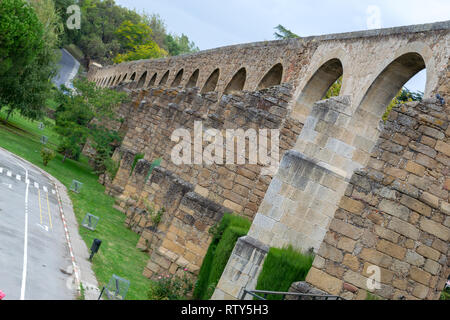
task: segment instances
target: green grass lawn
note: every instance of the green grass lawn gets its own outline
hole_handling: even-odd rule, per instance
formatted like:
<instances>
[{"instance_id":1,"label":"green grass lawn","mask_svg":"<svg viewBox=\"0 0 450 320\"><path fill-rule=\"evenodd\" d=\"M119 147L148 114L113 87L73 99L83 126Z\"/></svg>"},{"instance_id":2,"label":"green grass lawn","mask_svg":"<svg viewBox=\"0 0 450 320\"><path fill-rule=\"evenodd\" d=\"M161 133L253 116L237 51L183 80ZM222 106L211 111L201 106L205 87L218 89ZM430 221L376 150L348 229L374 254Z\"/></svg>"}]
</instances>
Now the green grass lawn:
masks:
<instances>
[{"instance_id":1,"label":"green grass lawn","mask_svg":"<svg viewBox=\"0 0 450 320\"><path fill-rule=\"evenodd\" d=\"M84 184L80 194L69 192L71 198L78 223L81 224L84 215L88 212L101 218L95 232L90 231L81 227L79 231L89 249L94 238L103 240L99 253L95 255L93 262L93 268L100 286L106 285L113 273L130 281L131 285L126 299L141 300L147 299L147 293L152 283L149 279L145 278L142 273L148 259L148 255L138 250L136 246L139 236L124 226L125 215L117 210L113 209L114 199L104 193L104 187L97 182L98 177L94 174L88 164L87 158L82 156L79 162L67 159L63 164L60 153L44 168L40 154L41 147L40 138L43 134L49 137L48 147L54 148L57 143L57 134L53 132L51 126L47 126L43 131L38 128L39 122L31 122L15 114L7 125L0 120L0 142L0 146L42 168L56 178L69 189L73 178ZM0 118L4 120L4 114L0 113Z\"/></svg>"}]
</instances>

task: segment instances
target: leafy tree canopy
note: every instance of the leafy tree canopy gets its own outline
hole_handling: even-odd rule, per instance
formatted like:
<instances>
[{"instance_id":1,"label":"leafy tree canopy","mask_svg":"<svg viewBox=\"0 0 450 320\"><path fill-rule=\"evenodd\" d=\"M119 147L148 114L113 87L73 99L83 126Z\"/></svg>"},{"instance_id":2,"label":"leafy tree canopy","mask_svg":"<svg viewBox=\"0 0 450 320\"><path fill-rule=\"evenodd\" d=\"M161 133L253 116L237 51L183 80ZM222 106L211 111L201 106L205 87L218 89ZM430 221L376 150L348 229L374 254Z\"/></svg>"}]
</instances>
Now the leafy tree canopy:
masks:
<instances>
[{"instance_id":1,"label":"leafy tree canopy","mask_svg":"<svg viewBox=\"0 0 450 320\"><path fill-rule=\"evenodd\" d=\"M16 108L23 116L33 119L39 118L42 114L42 110L47 96L52 87L51 78L55 75L58 56L55 51L59 43L58 39L61 29L60 17L56 14L54 5L52 0L31 0L27 2L22 0L1 0L0 5L0 29L3 33L0 37L0 108L8 109L8 117Z\"/></svg>"},{"instance_id":2,"label":"leafy tree canopy","mask_svg":"<svg viewBox=\"0 0 450 320\"><path fill-rule=\"evenodd\" d=\"M75 92L63 87L57 98L59 106L56 112L56 123L55 130L60 136L60 142L58 151L62 153L67 157L78 159L83 146L88 139L94 141L93 146L105 159L109 158L111 149L109 145L119 138L117 133L108 129L102 125L103 121L112 119L115 120L115 110L118 105L127 99L126 93L96 86L94 82L91 82L85 79L75 79L74 84Z\"/></svg>"},{"instance_id":3,"label":"leafy tree canopy","mask_svg":"<svg viewBox=\"0 0 450 320\"><path fill-rule=\"evenodd\" d=\"M120 61L129 61L135 59L157 58L167 55L171 56L194 51L199 49L185 35L179 36L172 36L175 44L167 40L168 33L165 23L159 15L155 14L150 15L146 13L139 14L135 11L119 6L112 0L81 0L77 3L81 8L81 30L70 30L66 28L63 37L63 45L73 44L79 47L85 55L86 59L92 59L104 64ZM77 2L73 0L55 0L60 15L65 22L69 15L65 12L68 6Z\"/></svg>"}]
</instances>

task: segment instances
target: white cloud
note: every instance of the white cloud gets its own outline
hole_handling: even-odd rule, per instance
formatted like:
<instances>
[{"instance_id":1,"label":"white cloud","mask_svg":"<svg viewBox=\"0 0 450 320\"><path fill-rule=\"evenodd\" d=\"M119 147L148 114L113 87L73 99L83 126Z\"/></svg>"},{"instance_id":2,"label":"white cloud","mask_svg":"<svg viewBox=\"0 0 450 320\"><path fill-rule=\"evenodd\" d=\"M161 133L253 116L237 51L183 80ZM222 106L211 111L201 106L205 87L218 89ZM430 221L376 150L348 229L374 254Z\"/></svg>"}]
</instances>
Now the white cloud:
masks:
<instances>
[{"instance_id":1,"label":"white cloud","mask_svg":"<svg viewBox=\"0 0 450 320\"><path fill-rule=\"evenodd\" d=\"M367 18L366 22L367 26L367 29L378 29L382 28L381 11L380 7L379 7L375 5L369 5L366 10Z\"/></svg>"}]
</instances>

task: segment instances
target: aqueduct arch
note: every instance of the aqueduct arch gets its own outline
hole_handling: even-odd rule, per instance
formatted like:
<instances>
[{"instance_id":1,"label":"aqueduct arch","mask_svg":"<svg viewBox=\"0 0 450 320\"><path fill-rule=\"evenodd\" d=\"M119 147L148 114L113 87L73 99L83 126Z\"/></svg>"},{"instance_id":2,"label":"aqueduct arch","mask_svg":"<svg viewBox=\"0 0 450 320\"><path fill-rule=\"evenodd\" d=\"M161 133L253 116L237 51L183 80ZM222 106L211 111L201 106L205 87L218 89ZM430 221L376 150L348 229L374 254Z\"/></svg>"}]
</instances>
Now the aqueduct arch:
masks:
<instances>
[{"instance_id":1,"label":"aqueduct arch","mask_svg":"<svg viewBox=\"0 0 450 320\"><path fill-rule=\"evenodd\" d=\"M155 73L149 82L148 87L154 86L156 82L157 76L159 74Z\"/></svg>"},{"instance_id":2,"label":"aqueduct arch","mask_svg":"<svg viewBox=\"0 0 450 320\"><path fill-rule=\"evenodd\" d=\"M159 83L160 86L165 86L167 82L169 76L170 70L167 70L161 79Z\"/></svg>"},{"instance_id":3,"label":"aqueduct arch","mask_svg":"<svg viewBox=\"0 0 450 320\"><path fill-rule=\"evenodd\" d=\"M217 86L218 81L220 76L220 69L215 69L208 78L205 83L202 90L201 89L201 93L205 93L215 91Z\"/></svg>"},{"instance_id":4,"label":"aqueduct arch","mask_svg":"<svg viewBox=\"0 0 450 320\"><path fill-rule=\"evenodd\" d=\"M247 73L245 68L240 68L232 78L228 84L224 91L225 95L236 91L242 91L245 85L247 76Z\"/></svg>"},{"instance_id":5,"label":"aqueduct arch","mask_svg":"<svg viewBox=\"0 0 450 320\"><path fill-rule=\"evenodd\" d=\"M184 70L185 69L180 69L182 70L179 70L174 79L171 85L171 87L176 87L180 85L183 78Z\"/></svg>"},{"instance_id":6,"label":"aqueduct arch","mask_svg":"<svg viewBox=\"0 0 450 320\"><path fill-rule=\"evenodd\" d=\"M188 88L196 87L199 75L199 69L196 69L189 79L187 84L186 85L187 89Z\"/></svg>"},{"instance_id":7,"label":"aqueduct arch","mask_svg":"<svg viewBox=\"0 0 450 320\"><path fill-rule=\"evenodd\" d=\"M270 69L262 79L258 86L257 90L265 89L274 86L281 84L283 75L283 67L281 63L278 63Z\"/></svg>"},{"instance_id":8,"label":"aqueduct arch","mask_svg":"<svg viewBox=\"0 0 450 320\"><path fill-rule=\"evenodd\" d=\"M145 71L141 76L136 86L136 88L143 88L145 83L147 79L147 71Z\"/></svg>"},{"instance_id":9,"label":"aqueduct arch","mask_svg":"<svg viewBox=\"0 0 450 320\"><path fill-rule=\"evenodd\" d=\"M450 163L448 107L433 99L437 93L449 101L449 21L432 24L233 46L205 51L186 56L121 64L90 71L89 77L101 79L101 84L114 75L152 70L155 80L148 85L158 90L131 90L133 103L122 106L120 112L127 120L123 127L126 133L122 146L115 156L121 163L117 176L106 191L116 197L121 209L126 212L128 225L142 236L139 245L152 253L143 274L151 278L156 272L178 271L180 261L187 261L189 271L196 275L206 251L209 237L207 230L228 210L253 219L252 226L247 236L239 239L214 294L215 299L240 298L243 289L253 289L269 247L280 247L290 244L301 250L313 249L317 256L306 280L311 285L326 292L340 295L347 299L364 299L367 266L374 265L381 268L383 287L375 293L387 299L435 298L439 287L447 276L448 243L450 236L450 219L448 167ZM192 126L200 117L209 126L219 130L238 127L279 129L281 162L275 176L263 176L261 166L251 167L191 165L180 167L172 164L168 155L173 144L167 137L167 130ZM407 104L394 110L386 124L379 122L385 107L406 81L425 66L427 70L427 85L424 102ZM156 235L146 227L148 223L138 204L131 201L131 197L144 197L169 208L163 218L164 229L159 230L158 239L151 247L146 247ZM191 75L184 88L165 88L171 70ZM343 80L340 96L321 101L330 86L341 76ZM160 157L164 159L149 180L145 180L151 161ZM137 152L146 154L130 177L130 169ZM199 235L195 243L183 238L182 234ZM203 86L200 92L191 88L193 78ZM156 74L163 75L157 85ZM253 92L247 88L266 89Z\"/></svg>"}]
</instances>

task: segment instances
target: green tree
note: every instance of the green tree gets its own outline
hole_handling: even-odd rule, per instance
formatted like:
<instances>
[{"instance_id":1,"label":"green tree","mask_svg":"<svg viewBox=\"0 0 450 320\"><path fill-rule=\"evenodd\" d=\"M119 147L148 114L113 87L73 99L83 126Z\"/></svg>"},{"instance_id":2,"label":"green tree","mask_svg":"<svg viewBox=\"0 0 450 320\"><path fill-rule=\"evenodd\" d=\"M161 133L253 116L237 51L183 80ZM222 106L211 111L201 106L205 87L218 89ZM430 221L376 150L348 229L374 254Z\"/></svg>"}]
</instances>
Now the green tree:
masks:
<instances>
[{"instance_id":1,"label":"green tree","mask_svg":"<svg viewBox=\"0 0 450 320\"><path fill-rule=\"evenodd\" d=\"M152 38L153 33L150 27L144 23L138 23L136 24L128 20L120 26L116 33L121 44L127 51L126 53L118 54L114 59L114 63L120 63L126 61L130 61L144 59L151 59L163 57L167 55L167 52L160 48L156 42Z\"/></svg>"},{"instance_id":2,"label":"green tree","mask_svg":"<svg viewBox=\"0 0 450 320\"><path fill-rule=\"evenodd\" d=\"M56 9L63 21L67 21L69 16L66 12L68 6L77 3L81 8L81 30L71 30L64 24L65 29L62 38L62 45L75 44L84 54L86 63L91 59L104 64L109 64L115 61L125 61L158 57L198 51L197 47L184 35L178 36L172 35L167 43L168 32L165 23L158 14L138 13L134 10L119 6L112 0L55 0ZM150 45L152 39L161 50L150 50L155 45ZM169 51L169 44L172 50Z\"/></svg>"},{"instance_id":3,"label":"green tree","mask_svg":"<svg viewBox=\"0 0 450 320\"><path fill-rule=\"evenodd\" d=\"M160 48L156 43L152 41L153 42L142 45L135 46L132 50L124 54L120 54L114 59L114 63L119 63L127 61L131 61L145 59L154 59L163 57L167 55L167 52Z\"/></svg>"},{"instance_id":4,"label":"green tree","mask_svg":"<svg viewBox=\"0 0 450 320\"><path fill-rule=\"evenodd\" d=\"M339 96L342 85L342 75L340 78L339 77L328 90L324 98L324 99L328 99L332 97Z\"/></svg>"},{"instance_id":5,"label":"green tree","mask_svg":"<svg viewBox=\"0 0 450 320\"><path fill-rule=\"evenodd\" d=\"M55 12L55 8L51 0L33 1L26 2L22 0L1 0L0 5L0 29L2 33L0 41L0 109L4 107L8 110L8 117L14 110L18 110L23 116L33 119L41 117L46 98L52 88L51 79L56 73L56 63L59 56L55 53L58 43L58 38L61 30L59 17Z\"/></svg>"},{"instance_id":6,"label":"green tree","mask_svg":"<svg viewBox=\"0 0 450 320\"><path fill-rule=\"evenodd\" d=\"M87 140L93 141L92 145L102 159L106 159L105 154L109 156L108 149L111 144L119 138L117 133L109 130L101 124L108 120L116 120L114 111L118 105L127 99L126 93L96 86L94 82L87 81L86 79L75 79L74 84L75 92L63 87L58 97L58 101L59 105L56 112L56 123L55 130L60 136L60 140L58 151L64 155L64 160L67 157L77 160L81 152L83 146Z\"/></svg>"},{"instance_id":7,"label":"green tree","mask_svg":"<svg viewBox=\"0 0 450 320\"><path fill-rule=\"evenodd\" d=\"M129 50L134 48L135 46L145 44L153 41L152 37L153 33L152 29L146 24L141 22L137 23L133 23L132 21L128 20L123 22L117 30L116 33L118 37L119 41L124 49Z\"/></svg>"},{"instance_id":8,"label":"green tree","mask_svg":"<svg viewBox=\"0 0 450 320\"><path fill-rule=\"evenodd\" d=\"M414 101L421 101L423 97L423 92L420 91L416 92L412 92L404 86L393 99L387 108L382 118L385 122L388 118L390 113L395 106L401 104Z\"/></svg>"},{"instance_id":9,"label":"green tree","mask_svg":"<svg viewBox=\"0 0 450 320\"><path fill-rule=\"evenodd\" d=\"M275 38L279 40L281 40L293 38L300 38L300 36L299 36L280 24L274 28L276 31L274 34Z\"/></svg>"},{"instance_id":10,"label":"green tree","mask_svg":"<svg viewBox=\"0 0 450 320\"><path fill-rule=\"evenodd\" d=\"M168 34L166 37L165 42L167 48L170 56L176 56L182 54L197 52L199 51L199 48L195 46L195 43L189 40L189 39L184 33L180 36L172 35Z\"/></svg>"},{"instance_id":11,"label":"green tree","mask_svg":"<svg viewBox=\"0 0 450 320\"><path fill-rule=\"evenodd\" d=\"M168 51L168 49L165 42L167 33L167 29L165 23L160 16L161 15L155 14L149 15L144 13L143 16L143 21L152 29L153 33L152 37L154 41L158 44L158 46Z\"/></svg>"}]
</instances>

